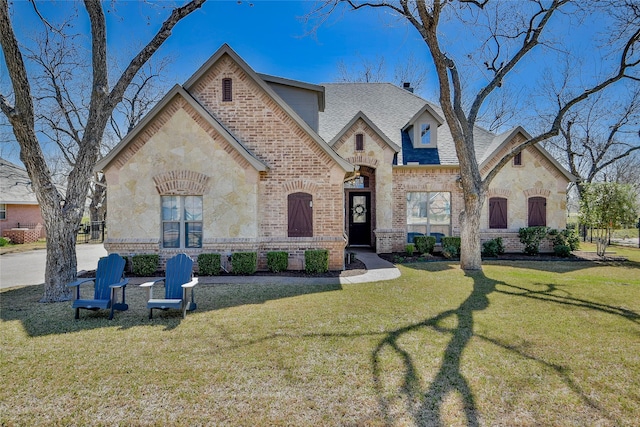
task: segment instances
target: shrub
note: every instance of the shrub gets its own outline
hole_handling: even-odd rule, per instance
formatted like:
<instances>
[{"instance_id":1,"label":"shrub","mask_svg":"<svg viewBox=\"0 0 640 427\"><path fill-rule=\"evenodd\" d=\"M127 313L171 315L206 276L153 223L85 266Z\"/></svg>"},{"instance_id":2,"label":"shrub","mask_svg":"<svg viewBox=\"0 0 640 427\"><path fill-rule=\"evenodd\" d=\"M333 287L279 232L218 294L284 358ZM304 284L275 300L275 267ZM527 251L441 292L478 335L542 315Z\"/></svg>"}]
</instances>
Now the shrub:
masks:
<instances>
[{"instance_id":1,"label":"shrub","mask_svg":"<svg viewBox=\"0 0 640 427\"><path fill-rule=\"evenodd\" d=\"M405 252L406 252L408 256L413 256L414 251L415 249L414 244L407 244L405 247Z\"/></svg>"},{"instance_id":2,"label":"shrub","mask_svg":"<svg viewBox=\"0 0 640 427\"><path fill-rule=\"evenodd\" d=\"M329 253L328 250L320 249L322 250L309 250L305 251L305 269L306 273L311 274L324 273L328 271L328 257Z\"/></svg>"},{"instance_id":3,"label":"shrub","mask_svg":"<svg viewBox=\"0 0 640 427\"><path fill-rule=\"evenodd\" d=\"M501 236L496 238L489 240L483 243L482 255L486 257L495 257L499 255L504 254L505 251Z\"/></svg>"},{"instance_id":4,"label":"shrub","mask_svg":"<svg viewBox=\"0 0 640 427\"><path fill-rule=\"evenodd\" d=\"M8 238L0 237L0 247L8 245L10 242L10 240Z\"/></svg>"},{"instance_id":5,"label":"shrub","mask_svg":"<svg viewBox=\"0 0 640 427\"><path fill-rule=\"evenodd\" d=\"M561 246L565 245L569 247L571 252L579 248L579 236L576 228L571 223L567 228L567 229L557 232L553 241L554 251L556 246Z\"/></svg>"},{"instance_id":6,"label":"shrub","mask_svg":"<svg viewBox=\"0 0 640 427\"><path fill-rule=\"evenodd\" d=\"M198 256L197 260L198 266L198 271L200 275L205 276L214 276L219 274L221 267L221 255L216 253L203 253Z\"/></svg>"},{"instance_id":7,"label":"shrub","mask_svg":"<svg viewBox=\"0 0 640 427\"><path fill-rule=\"evenodd\" d=\"M288 266L288 252L282 251L277 251L273 252L267 252L267 264L268 270L275 273L287 270Z\"/></svg>"},{"instance_id":8,"label":"shrub","mask_svg":"<svg viewBox=\"0 0 640 427\"><path fill-rule=\"evenodd\" d=\"M257 252L237 252L232 254L231 262L233 274L242 275L254 274L257 270Z\"/></svg>"},{"instance_id":9,"label":"shrub","mask_svg":"<svg viewBox=\"0 0 640 427\"><path fill-rule=\"evenodd\" d=\"M433 236L415 236L413 239L416 251L423 254L428 253L433 253L434 248L436 243L436 238Z\"/></svg>"},{"instance_id":10,"label":"shrub","mask_svg":"<svg viewBox=\"0 0 640 427\"><path fill-rule=\"evenodd\" d=\"M444 247L443 245L442 255L446 258L448 259L456 257L459 255L459 246L451 245L445 245Z\"/></svg>"},{"instance_id":11,"label":"shrub","mask_svg":"<svg viewBox=\"0 0 640 427\"><path fill-rule=\"evenodd\" d=\"M557 256L565 258L570 256L571 252L571 250L570 246L566 245L555 245L554 243L554 252Z\"/></svg>"},{"instance_id":12,"label":"shrub","mask_svg":"<svg viewBox=\"0 0 640 427\"><path fill-rule=\"evenodd\" d=\"M540 243L544 237L548 234L548 228L544 226L535 226L533 227L519 228L519 233L520 242L525 245L524 252L530 255L535 255L539 253L539 249Z\"/></svg>"},{"instance_id":13,"label":"shrub","mask_svg":"<svg viewBox=\"0 0 640 427\"><path fill-rule=\"evenodd\" d=\"M455 254L452 256L457 256L460 252L461 242L461 238L459 237L454 237L450 236L448 237L442 237L442 244L443 250L448 247L451 248L455 248Z\"/></svg>"},{"instance_id":14,"label":"shrub","mask_svg":"<svg viewBox=\"0 0 640 427\"><path fill-rule=\"evenodd\" d=\"M132 271L134 275L141 276L153 276L158 269L159 261L159 254L140 254L138 255L132 255Z\"/></svg>"}]
</instances>

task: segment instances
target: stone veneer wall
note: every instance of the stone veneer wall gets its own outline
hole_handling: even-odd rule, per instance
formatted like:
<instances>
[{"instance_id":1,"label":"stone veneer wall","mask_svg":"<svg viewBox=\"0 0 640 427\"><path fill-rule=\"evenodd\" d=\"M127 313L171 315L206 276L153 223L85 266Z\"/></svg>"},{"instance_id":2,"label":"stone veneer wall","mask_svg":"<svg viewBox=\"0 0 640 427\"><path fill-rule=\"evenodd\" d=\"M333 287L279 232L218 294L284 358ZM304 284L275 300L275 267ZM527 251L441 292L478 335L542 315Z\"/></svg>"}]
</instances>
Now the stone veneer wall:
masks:
<instances>
[{"instance_id":1,"label":"stone veneer wall","mask_svg":"<svg viewBox=\"0 0 640 427\"><path fill-rule=\"evenodd\" d=\"M193 96L236 136L247 149L269 167L267 172L258 172L179 96L165 107L147 127L122 151L105 172L109 188L109 237L105 243L106 250L126 255L136 253L159 253L163 261L177 252L185 252L195 259L199 253L217 252L223 254L240 251L258 251L260 268L266 267L266 251L286 249L290 252L290 268L304 268L304 249L329 249L329 269L339 270L344 268L343 208L343 180L346 172L258 85L226 54L190 89ZM189 181L203 193L203 249L160 249L160 193L172 188L163 177L176 173L182 177L197 177ZM288 238L287 195L300 191L313 195L313 238ZM228 77L233 78L233 102L221 102L221 80ZM175 194L190 194L188 189Z\"/></svg>"},{"instance_id":2,"label":"stone veneer wall","mask_svg":"<svg viewBox=\"0 0 640 427\"><path fill-rule=\"evenodd\" d=\"M529 147L521 152L522 166L514 166L512 161L503 167L491 183L482 213L481 222L481 232L494 233L498 231L489 229L489 206L488 199L493 196L508 198L508 214L507 223L508 229L502 230L506 233L517 232L519 228L528 227L528 198L536 196L546 197L547 201L547 226L557 229L566 229L567 210L566 201L566 194L569 181L536 147ZM495 159L499 159L503 156L517 143L521 143L524 137L518 134L514 139L496 154ZM481 170L485 175L498 160L492 160Z\"/></svg>"}]
</instances>

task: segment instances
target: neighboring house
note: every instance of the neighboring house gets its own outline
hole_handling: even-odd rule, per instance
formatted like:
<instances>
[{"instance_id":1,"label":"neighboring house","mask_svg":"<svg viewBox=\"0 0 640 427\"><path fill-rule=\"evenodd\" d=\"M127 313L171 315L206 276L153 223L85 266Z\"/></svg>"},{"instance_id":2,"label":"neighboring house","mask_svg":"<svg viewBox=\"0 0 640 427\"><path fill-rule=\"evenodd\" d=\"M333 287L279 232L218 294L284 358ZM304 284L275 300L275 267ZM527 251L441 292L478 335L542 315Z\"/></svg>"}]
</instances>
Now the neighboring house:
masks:
<instances>
[{"instance_id":1,"label":"neighboring house","mask_svg":"<svg viewBox=\"0 0 640 427\"><path fill-rule=\"evenodd\" d=\"M303 269L305 249L329 249L331 269L342 269L345 245L370 246L379 252L403 251L407 242L414 234L459 235L459 213L463 207L458 164L452 139L438 106L392 84L366 83L315 85L257 73L225 44L183 86L176 85L129 135L118 144L95 168L106 173L109 203L107 251L125 254L159 253L164 260L180 251L193 255L214 252L258 251L260 268L265 268L267 251L287 250L291 269ZM500 173L492 183L482 222L482 239L502 236L510 250L519 250L518 229L532 224L564 229L566 218L566 188L572 177L540 146L528 148ZM484 173L511 147L529 136L520 127L499 135L476 127L477 158Z\"/></svg>"},{"instance_id":2,"label":"neighboring house","mask_svg":"<svg viewBox=\"0 0 640 427\"><path fill-rule=\"evenodd\" d=\"M22 243L34 241L45 236L44 222L42 218L40 208L34 192L31 186L31 181L26 170L0 157L0 235L11 238L15 243Z\"/></svg>"}]
</instances>

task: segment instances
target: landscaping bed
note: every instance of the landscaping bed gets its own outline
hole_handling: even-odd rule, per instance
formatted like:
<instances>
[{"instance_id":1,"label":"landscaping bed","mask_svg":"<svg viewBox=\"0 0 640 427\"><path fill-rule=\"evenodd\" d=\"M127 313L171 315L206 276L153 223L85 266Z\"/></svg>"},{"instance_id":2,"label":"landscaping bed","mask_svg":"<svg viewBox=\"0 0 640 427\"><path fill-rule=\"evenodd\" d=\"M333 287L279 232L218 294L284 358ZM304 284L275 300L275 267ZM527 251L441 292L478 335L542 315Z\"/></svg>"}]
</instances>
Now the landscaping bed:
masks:
<instances>
[{"instance_id":1,"label":"landscaping bed","mask_svg":"<svg viewBox=\"0 0 640 427\"><path fill-rule=\"evenodd\" d=\"M603 258L599 257L594 251L573 251L569 257L561 257L557 256L553 253L542 253L535 255L528 255L524 253L505 253L496 257L483 257L483 261L593 261L627 261L626 257L616 255L615 252L608 254ZM378 254L381 258L393 263L399 264L421 262L454 261L460 260L458 258L446 258L439 251L432 254L416 254L410 255L405 252L395 252L389 253Z\"/></svg>"},{"instance_id":2,"label":"landscaping bed","mask_svg":"<svg viewBox=\"0 0 640 427\"><path fill-rule=\"evenodd\" d=\"M324 273L310 274L307 273L303 270L288 270L276 273L268 271L258 271L252 274L252 276L270 276L293 277L350 277L360 275L366 273L366 268L363 262L357 259L345 265L345 271L328 271ZM164 271L157 271L153 274L149 276L141 276L129 271L124 274L128 277L160 277L164 276ZM90 270L88 271L83 271L78 274L78 278L90 278L95 277L95 270ZM238 276L235 274L221 271L220 276ZM207 277L208 276L195 274L195 276Z\"/></svg>"}]
</instances>

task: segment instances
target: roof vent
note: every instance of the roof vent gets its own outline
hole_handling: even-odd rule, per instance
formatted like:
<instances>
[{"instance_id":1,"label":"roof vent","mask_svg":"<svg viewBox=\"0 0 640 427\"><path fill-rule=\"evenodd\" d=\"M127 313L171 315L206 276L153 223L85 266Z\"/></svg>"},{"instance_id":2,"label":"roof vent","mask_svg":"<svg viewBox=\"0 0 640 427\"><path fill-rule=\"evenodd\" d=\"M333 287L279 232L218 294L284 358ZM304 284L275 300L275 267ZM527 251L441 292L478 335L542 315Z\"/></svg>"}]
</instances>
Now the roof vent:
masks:
<instances>
[{"instance_id":1,"label":"roof vent","mask_svg":"<svg viewBox=\"0 0 640 427\"><path fill-rule=\"evenodd\" d=\"M411 87L411 83L409 82L404 82L403 85L403 89L404 89L412 93L414 92L414 88Z\"/></svg>"}]
</instances>

